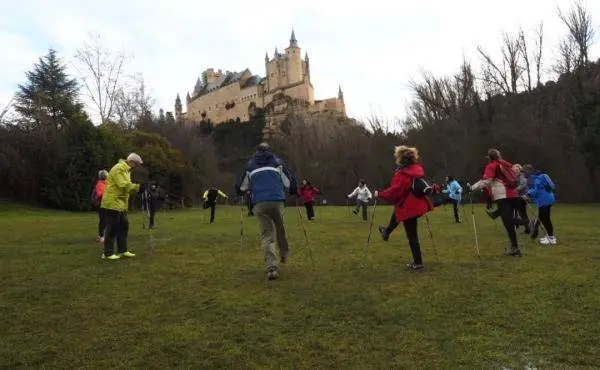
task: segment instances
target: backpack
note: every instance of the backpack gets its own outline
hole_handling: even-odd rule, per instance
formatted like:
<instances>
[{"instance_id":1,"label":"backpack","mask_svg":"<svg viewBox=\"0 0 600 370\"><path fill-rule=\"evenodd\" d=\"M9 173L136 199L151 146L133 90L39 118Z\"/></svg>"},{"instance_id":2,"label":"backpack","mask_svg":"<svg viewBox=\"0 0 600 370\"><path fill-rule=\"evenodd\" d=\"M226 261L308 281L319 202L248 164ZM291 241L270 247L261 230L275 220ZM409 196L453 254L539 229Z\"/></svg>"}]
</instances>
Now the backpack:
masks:
<instances>
[{"instance_id":1,"label":"backpack","mask_svg":"<svg viewBox=\"0 0 600 370\"><path fill-rule=\"evenodd\" d=\"M512 189L516 189L519 184L519 179L515 172L512 169L512 165L507 162L499 161L498 163L497 170L500 176L496 176L504 181L506 187Z\"/></svg>"},{"instance_id":2,"label":"backpack","mask_svg":"<svg viewBox=\"0 0 600 370\"><path fill-rule=\"evenodd\" d=\"M420 177L414 177L413 180L411 189L410 189L413 194L418 198L422 198L431 194L432 190L431 186L430 186L424 178Z\"/></svg>"}]
</instances>

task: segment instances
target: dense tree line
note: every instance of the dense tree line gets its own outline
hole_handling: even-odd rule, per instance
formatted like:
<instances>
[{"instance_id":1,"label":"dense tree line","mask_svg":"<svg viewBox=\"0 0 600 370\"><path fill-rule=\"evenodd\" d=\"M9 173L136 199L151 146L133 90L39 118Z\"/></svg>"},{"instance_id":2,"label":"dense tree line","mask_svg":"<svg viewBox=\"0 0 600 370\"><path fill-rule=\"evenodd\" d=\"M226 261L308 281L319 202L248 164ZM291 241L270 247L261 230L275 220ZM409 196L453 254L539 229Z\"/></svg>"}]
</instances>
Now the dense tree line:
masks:
<instances>
[{"instance_id":1,"label":"dense tree line","mask_svg":"<svg viewBox=\"0 0 600 370\"><path fill-rule=\"evenodd\" d=\"M514 34L504 34L499 61L481 47L482 68L477 72L467 60L453 76L437 76L427 73L411 83L415 98L398 130L393 130L376 117L363 123L324 114L312 115L301 109L291 108L277 135L269 139L276 152L294 168L299 179L307 178L322 189L326 199L339 203L361 178L374 189L386 186L394 167L392 152L394 145L407 144L419 147L430 182L440 182L450 173L464 182L478 178L485 163L484 155L491 146L500 149L509 161L532 164L550 173L558 185L558 198L563 201L599 201L600 133L600 63L589 61L589 49L595 36L590 14L577 1L568 12L559 14L566 27L566 35L558 47L558 56L551 68L544 68L543 25L536 29L532 44L523 29ZM164 188L178 205L197 205L205 188L214 184L231 194L235 179L261 139L265 123L265 115L259 114L249 122L230 122L214 125L210 122L180 123L161 111L157 116L151 112L152 100L139 74L121 83L123 57L112 55L96 42L76 54L83 71L91 71L84 83L68 75L65 65L52 49L36 63L14 96L12 115L0 109L0 197L62 209L85 210L90 208L89 195L98 170L107 169L132 150L142 155L146 165L134 171L133 178L139 182L154 180ZM101 118L100 125L93 125L80 100L80 90L86 91ZM543 84L543 70L552 70L555 78Z\"/></svg>"}]
</instances>

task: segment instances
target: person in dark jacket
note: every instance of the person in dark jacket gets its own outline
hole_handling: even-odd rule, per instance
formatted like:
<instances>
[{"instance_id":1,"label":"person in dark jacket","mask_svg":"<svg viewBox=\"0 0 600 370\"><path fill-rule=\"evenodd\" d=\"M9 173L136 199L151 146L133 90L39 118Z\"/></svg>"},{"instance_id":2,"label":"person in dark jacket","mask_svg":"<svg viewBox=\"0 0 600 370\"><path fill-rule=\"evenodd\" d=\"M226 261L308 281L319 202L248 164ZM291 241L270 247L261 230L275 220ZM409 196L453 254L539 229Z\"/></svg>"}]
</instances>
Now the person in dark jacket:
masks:
<instances>
[{"instance_id":1,"label":"person in dark jacket","mask_svg":"<svg viewBox=\"0 0 600 370\"><path fill-rule=\"evenodd\" d=\"M551 208L556 202L555 193L555 185L548 175L535 169L532 165L524 165L524 171L528 177L528 195L535 203L538 208L538 220L532 222L532 230L531 237L534 239L538 237L540 222L545 228L547 235L539 240L542 245L553 245L557 244L557 240L554 234L553 224L551 220Z\"/></svg>"},{"instance_id":2,"label":"person in dark jacket","mask_svg":"<svg viewBox=\"0 0 600 370\"><path fill-rule=\"evenodd\" d=\"M421 270L424 268L421 254L417 224L418 218L431 211L433 207L430 201L427 197L419 198L411 191L413 180L424 176L424 169L419 163L419 154L416 148L404 146L397 146L395 150L394 154L398 168L394 174L389 187L383 191L375 191L374 196L394 205L394 211L390 220L390 225L387 227L380 225L379 230L383 239L387 241L392 230L401 222L403 223L413 257L413 261L406 266L414 270Z\"/></svg>"},{"instance_id":3,"label":"person in dark jacket","mask_svg":"<svg viewBox=\"0 0 600 370\"><path fill-rule=\"evenodd\" d=\"M284 205L286 198L286 189L289 189L289 195L297 195L297 187L295 179L290 169L286 167L282 161L272 153L267 143L261 143L258 147L254 157L248 161L243 173L236 182L236 193L241 195L250 190L253 211L257 218L261 234L261 242L264 254L264 266L268 280L277 279L279 275L276 260L275 244L279 246L280 263L287 263L289 249L283 217Z\"/></svg>"},{"instance_id":4,"label":"person in dark jacket","mask_svg":"<svg viewBox=\"0 0 600 370\"><path fill-rule=\"evenodd\" d=\"M220 190L213 186L206 190L203 195L204 205L204 209L210 208L210 223L214 223L216 207L216 202L218 195L226 199L229 197Z\"/></svg>"},{"instance_id":5,"label":"person in dark jacket","mask_svg":"<svg viewBox=\"0 0 600 370\"><path fill-rule=\"evenodd\" d=\"M313 197L318 194L322 194L320 190L312 185L307 179L302 180L302 184L298 190L298 194L300 198L306 209L307 217L308 221L313 221L315 216L314 207L315 202Z\"/></svg>"},{"instance_id":6,"label":"person in dark jacket","mask_svg":"<svg viewBox=\"0 0 600 370\"><path fill-rule=\"evenodd\" d=\"M142 211L145 212L148 218L148 226L151 230L156 228L155 221L155 217L156 211L158 207L158 203L160 199L159 188L155 181L150 181L141 193Z\"/></svg>"}]
</instances>

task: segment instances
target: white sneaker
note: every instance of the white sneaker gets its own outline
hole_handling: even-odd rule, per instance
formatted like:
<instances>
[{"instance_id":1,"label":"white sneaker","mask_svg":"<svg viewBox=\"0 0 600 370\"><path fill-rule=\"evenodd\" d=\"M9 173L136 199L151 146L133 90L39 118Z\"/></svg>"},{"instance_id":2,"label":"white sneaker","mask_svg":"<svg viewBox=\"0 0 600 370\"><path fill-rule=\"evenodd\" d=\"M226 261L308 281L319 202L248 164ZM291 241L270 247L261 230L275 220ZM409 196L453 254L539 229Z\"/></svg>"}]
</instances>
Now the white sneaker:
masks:
<instances>
[{"instance_id":1,"label":"white sneaker","mask_svg":"<svg viewBox=\"0 0 600 370\"><path fill-rule=\"evenodd\" d=\"M552 236L547 236L539 240L542 245L555 245L557 244L557 240L556 237Z\"/></svg>"}]
</instances>

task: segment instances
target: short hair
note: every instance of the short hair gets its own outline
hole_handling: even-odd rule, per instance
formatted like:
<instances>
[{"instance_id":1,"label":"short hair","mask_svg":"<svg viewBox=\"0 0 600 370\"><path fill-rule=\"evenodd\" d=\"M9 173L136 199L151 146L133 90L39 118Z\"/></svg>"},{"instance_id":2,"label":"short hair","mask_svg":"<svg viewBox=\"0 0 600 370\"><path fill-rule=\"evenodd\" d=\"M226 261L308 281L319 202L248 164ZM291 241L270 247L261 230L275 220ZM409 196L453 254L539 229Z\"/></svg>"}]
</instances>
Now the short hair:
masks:
<instances>
[{"instance_id":1,"label":"short hair","mask_svg":"<svg viewBox=\"0 0 600 370\"><path fill-rule=\"evenodd\" d=\"M513 164L512 168L515 170L516 170L520 172L523 170L523 166L521 164L515 163L517 164Z\"/></svg>"},{"instance_id":2,"label":"short hair","mask_svg":"<svg viewBox=\"0 0 600 370\"><path fill-rule=\"evenodd\" d=\"M108 171L104 169L98 172L98 178L102 180L105 180L108 176Z\"/></svg>"},{"instance_id":3,"label":"short hair","mask_svg":"<svg viewBox=\"0 0 600 370\"><path fill-rule=\"evenodd\" d=\"M487 155L488 158L492 160L497 160L501 158L501 155L499 150L495 149L489 149Z\"/></svg>"},{"instance_id":4,"label":"short hair","mask_svg":"<svg viewBox=\"0 0 600 370\"><path fill-rule=\"evenodd\" d=\"M135 163L142 166L143 162L141 158L138 154L134 153L130 153L126 159L128 161L134 162Z\"/></svg>"},{"instance_id":5,"label":"short hair","mask_svg":"<svg viewBox=\"0 0 600 370\"><path fill-rule=\"evenodd\" d=\"M257 150L262 151L266 151L270 149L270 147L268 143L266 142L262 142L257 146Z\"/></svg>"}]
</instances>

